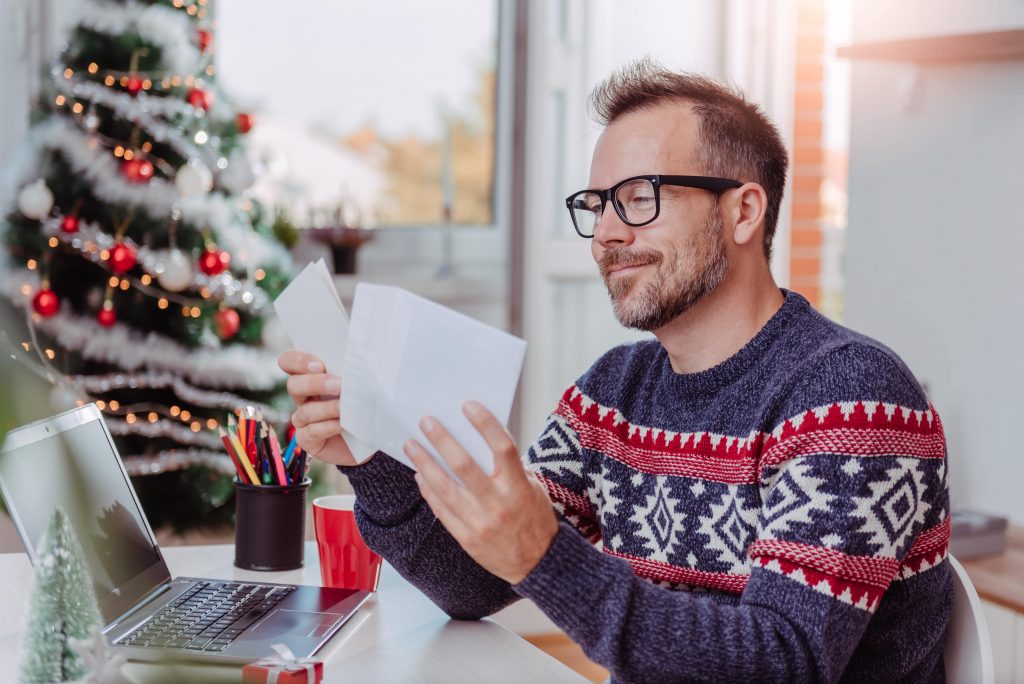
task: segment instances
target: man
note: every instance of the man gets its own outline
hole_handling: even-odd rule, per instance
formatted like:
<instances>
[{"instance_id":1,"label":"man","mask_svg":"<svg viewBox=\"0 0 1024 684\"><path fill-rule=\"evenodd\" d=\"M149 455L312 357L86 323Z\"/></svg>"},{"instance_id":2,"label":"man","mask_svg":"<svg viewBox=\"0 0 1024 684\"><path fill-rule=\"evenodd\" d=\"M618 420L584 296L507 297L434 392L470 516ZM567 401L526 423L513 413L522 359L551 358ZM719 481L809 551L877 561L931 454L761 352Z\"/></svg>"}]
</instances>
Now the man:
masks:
<instances>
[{"instance_id":1,"label":"man","mask_svg":"<svg viewBox=\"0 0 1024 684\"><path fill-rule=\"evenodd\" d=\"M368 543L455 619L479 619L524 596L531 599L617 681L943 681L942 643L952 604L951 573L945 558L949 534L944 435L938 418L910 371L890 349L818 315L803 297L775 286L768 264L789 162L777 131L755 106L713 81L640 62L612 76L593 93L594 110L605 127L594 152L589 188L566 200L578 233L587 236L621 324L653 332L656 339L613 348L565 393L540 437L522 460L508 433L480 406L469 402L464 411L495 452L495 473L484 474L436 421L425 417L421 429L462 482L453 481L414 441L405 446L417 474L381 453L357 467L338 433L339 379L327 377L318 361L294 351L284 354L299 444L324 461L340 464L358 495L358 523Z\"/></svg>"}]
</instances>

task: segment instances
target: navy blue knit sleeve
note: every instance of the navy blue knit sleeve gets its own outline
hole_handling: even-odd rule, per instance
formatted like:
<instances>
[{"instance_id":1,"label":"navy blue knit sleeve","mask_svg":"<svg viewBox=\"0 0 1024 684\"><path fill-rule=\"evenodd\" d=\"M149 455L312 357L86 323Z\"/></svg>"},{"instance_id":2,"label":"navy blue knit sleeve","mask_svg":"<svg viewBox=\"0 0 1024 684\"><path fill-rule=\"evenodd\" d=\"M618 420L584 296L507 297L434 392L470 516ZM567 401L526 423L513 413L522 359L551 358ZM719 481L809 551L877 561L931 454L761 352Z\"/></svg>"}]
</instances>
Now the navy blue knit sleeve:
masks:
<instances>
[{"instance_id":1,"label":"navy blue knit sleeve","mask_svg":"<svg viewBox=\"0 0 1024 684\"><path fill-rule=\"evenodd\" d=\"M348 478L357 496L355 514L360 531L368 546L380 555L404 577L450 616L457 619L478 619L498 611L519 598L506 582L485 570L470 557L437 519L419 493L412 470L379 451L372 459L358 466L338 468Z\"/></svg>"}]
</instances>

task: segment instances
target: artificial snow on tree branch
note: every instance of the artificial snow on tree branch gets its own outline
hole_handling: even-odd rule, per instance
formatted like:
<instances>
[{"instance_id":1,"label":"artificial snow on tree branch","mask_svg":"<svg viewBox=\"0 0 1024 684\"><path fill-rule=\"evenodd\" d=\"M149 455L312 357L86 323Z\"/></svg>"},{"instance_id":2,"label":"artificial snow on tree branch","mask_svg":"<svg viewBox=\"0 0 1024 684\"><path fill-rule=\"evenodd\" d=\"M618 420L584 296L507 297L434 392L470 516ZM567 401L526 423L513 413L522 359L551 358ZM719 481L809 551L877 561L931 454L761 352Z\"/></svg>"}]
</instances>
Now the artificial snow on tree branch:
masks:
<instances>
[{"instance_id":1,"label":"artificial snow on tree branch","mask_svg":"<svg viewBox=\"0 0 1024 684\"><path fill-rule=\"evenodd\" d=\"M193 73L200 71L200 52L193 42L194 30L188 17L176 10L158 5L144 5L133 2L118 3L94 2L81 3L79 23L98 32L116 36L128 33L137 33L143 40L160 48L162 58L170 71L177 73Z\"/></svg>"},{"instance_id":2,"label":"artificial snow on tree branch","mask_svg":"<svg viewBox=\"0 0 1024 684\"><path fill-rule=\"evenodd\" d=\"M106 363L129 370L144 368L173 372L200 386L222 388L242 388L258 391L272 390L287 378L277 367L275 352L237 345L221 349L190 349L154 332L144 334L119 322L106 328L93 319L61 311L52 316L39 319L34 325L58 341L62 347L77 353L87 360ZM31 295L39 286L38 273L21 269L6 270L0 265L0 286L10 300L25 311L30 311Z\"/></svg>"}]
</instances>

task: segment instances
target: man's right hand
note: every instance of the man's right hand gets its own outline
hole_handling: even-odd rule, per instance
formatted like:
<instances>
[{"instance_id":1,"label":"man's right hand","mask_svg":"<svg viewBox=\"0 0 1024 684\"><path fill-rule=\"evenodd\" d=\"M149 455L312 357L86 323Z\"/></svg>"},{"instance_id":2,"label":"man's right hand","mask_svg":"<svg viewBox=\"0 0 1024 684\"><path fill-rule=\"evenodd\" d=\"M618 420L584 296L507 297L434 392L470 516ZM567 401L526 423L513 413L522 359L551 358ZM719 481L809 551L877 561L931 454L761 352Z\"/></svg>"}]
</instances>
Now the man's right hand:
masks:
<instances>
[{"instance_id":1,"label":"man's right hand","mask_svg":"<svg viewBox=\"0 0 1024 684\"><path fill-rule=\"evenodd\" d=\"M287 382L287 391L297 407L290 420L296 429L296 444L319 460L335 465L354 466L357 462L341 435L340 412L340 378L327 374L321 360L314 356L295 350L290 350L281 354L278 360L279 367L290 376Z\"/></svg>"}]
</instances>

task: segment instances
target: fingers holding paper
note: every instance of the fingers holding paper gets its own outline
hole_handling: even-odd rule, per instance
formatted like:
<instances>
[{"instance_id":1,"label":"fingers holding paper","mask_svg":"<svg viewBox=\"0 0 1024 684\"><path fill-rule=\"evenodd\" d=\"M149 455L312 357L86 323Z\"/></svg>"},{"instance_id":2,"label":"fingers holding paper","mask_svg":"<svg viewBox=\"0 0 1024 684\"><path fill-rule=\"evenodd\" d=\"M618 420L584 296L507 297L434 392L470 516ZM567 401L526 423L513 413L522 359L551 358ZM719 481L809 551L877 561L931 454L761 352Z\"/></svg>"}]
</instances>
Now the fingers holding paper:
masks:
<instances>
[{"instance_id":1,"label":"fingers holding paper","mask_svg":"<svg viewBox=\"0 0 1024 684\"><path fill-rule=\"evenodd\" d=\"M297 408L292 417L292 423L296 430L296 444L318 459L335 465L356 465L356 460L341 435L339 412L340 379L327 374L323 363L317 357L295 350L283 352L278 360L280 368L290 375L286 388Z\"/></svg>"},{"instance_id":2,"label":"fingers holding paper","mask_svg":"<svg viewBox=\"0 0 1024 684\"><path fill-rule=\"evenodd\" d=\"M423 497L439 520L474 560L491 573L511 583L521 582L543 557L558 530L558 522L547 494L539 483L525 471L519 459L516 445L505 429L485 407L469 401L464 407L465 415L484 438L494 455L495 469L493 474L487 475L438 421L428 418L420 424L428 440L462 482L458 482L443 469L420 444L411 439L405 446L405 453L418 469L416 479Z\"/></svg>"}]
</instances>

